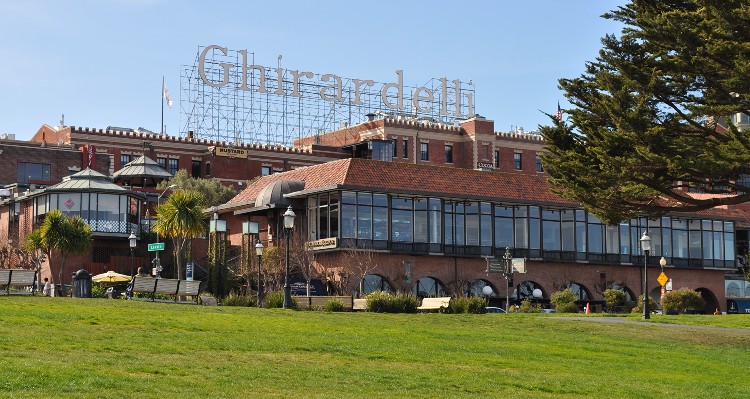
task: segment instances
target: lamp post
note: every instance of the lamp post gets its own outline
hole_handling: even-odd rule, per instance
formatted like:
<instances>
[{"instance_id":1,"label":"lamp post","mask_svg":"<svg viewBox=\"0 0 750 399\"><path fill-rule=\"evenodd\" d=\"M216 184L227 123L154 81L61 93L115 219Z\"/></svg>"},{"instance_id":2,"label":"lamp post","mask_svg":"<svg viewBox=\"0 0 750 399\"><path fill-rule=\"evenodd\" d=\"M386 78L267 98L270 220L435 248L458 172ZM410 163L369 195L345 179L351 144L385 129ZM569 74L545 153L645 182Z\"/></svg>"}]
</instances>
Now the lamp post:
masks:
<instances>
[{"instance_id":1,"label":"lamp post","mask_svg":"<svg viewBox=\"0 0 750 399\"><path fill-rule=\"evenodd\" d=\"M255 246L255 249L258 261L258 267L257 290L257 304L258 308L262 308L262 304L261 300L262 296L261 273L261 266L263 250L264 248L262 244L259 239Z\"/></svg>"},{"instance_id":2,"label":"lamp post","mask_svg":"<svg viewBox=\"0 0 750 399\"><path fill-rule=\"evenodd\" d=\"M664 267L666 266L667 262L664 256L662 256L659 262L659 263L661 267L661 272L663 275L664 271ZM661 285L661 298L665 298L664 297L666 293L666 285ZM659 281L660 283L662 282L660 281Z\"/></svg>"},{"instance_id":3,"label":"lamp post","mask_svg":"<svg viewBox=\"0 0 750 399\"><path fill-rule=\"evenodd\" d=\"M290 205L284 214L284 226L286 230L286 265L285 270L284 295L283 308L288 309L291 305L291 292L289 282L290 254L290 238L294 224L295 214Z\"/></svg>"},{"instance_id":4,"label":"lamp post","mask_svg":"<svg viewBox=\"0 0 750 399\"><path fill-rule=\"evenodd\" d=\"M131 258L131 277L134 276L134 250L137 244L137 238L132 231L129 237L129 243Z\"/></svg>"},{"instance_id":5,"label":"lamp post","mask_svg":"<svg viewBox=\"0 0 750 399\"><path fill-rule=\"evenodd\" d=\"M643 285L643 319L650 319L650 315L648 297L648 289L647 266L647 262L650 250L651 250L651 239L645 230L642 237L640 240L641 248L644 253L644 262Z\"/></svg>"},{"instance_id":6,"label":"lamp post","mask_svg":"<svg viewBox=\"0 0 750 399\"><path fill-rule=\"evenodd\" d=\"M508 247L506 247L505 253L503 257L504 264L503 275L506 280L506 314L509 310L509 288L511 284L512 274L512 258Z\"/></svg>"},{"instance_id":7,"label":"lamp post","mask_svg":"<svg viewBox=\"0 0 750 399\"><path fill-rule=\"evenodd\" d=\"M160 279L160 274L162 270L159 257L159 252L157 249L155 256L155 258L153 262L156 269L156 277ZM158 214L158 209L160 205L160 200L165 193L169 190L178 186L176 184L172 184L165 188L162 192L157 199L157 216ZM157 230L156 239L156 243L160 243L160 236Z\"/></svg>"}]
</instances>

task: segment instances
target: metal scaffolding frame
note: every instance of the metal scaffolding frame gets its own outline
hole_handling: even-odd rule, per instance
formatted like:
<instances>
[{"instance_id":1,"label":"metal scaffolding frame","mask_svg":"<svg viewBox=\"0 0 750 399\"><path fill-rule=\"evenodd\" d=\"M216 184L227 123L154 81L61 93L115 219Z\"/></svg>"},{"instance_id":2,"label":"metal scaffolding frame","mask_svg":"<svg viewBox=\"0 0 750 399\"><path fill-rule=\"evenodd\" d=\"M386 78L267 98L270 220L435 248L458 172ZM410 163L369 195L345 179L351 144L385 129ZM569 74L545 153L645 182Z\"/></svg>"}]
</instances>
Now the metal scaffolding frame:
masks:
<instances>
[{"instance_id":1,"label":"metal scaffolding frame","mask_svg":"<svg viewBox=\"0 0 750 399\"><path fill-rule=\"evenodd\" d=\"M449 80L444 101L442 79L431 79L422 86L432 91L434 98L430 112L418 112L413 108L411 98L417 86L403 86L404 110L399 112L383 105L381 91L384 83L375 82L373 86L361 85L359 89L360 104L355 104L354 79L341 77L342 101L328 101L321 98L322 93L332 97L334 91L329 87L333 80L324 83L320 74L298 80L300 97L291 95L293 88L293 76L289 69L281 68L281 55L277 60L276 68L264 66L266 92L259 92L261 78L258 70L250 68L247 78L248 90L241 90L243 54L236 50L228 50L226 55L214 48L207 51L203 65L206 77L213 82L222 82L224 70L222 63L233 65L229 70L229 83L220 87L212 87L203 82L199 73L199 55L206 47L200 46L194 64L181 66L180 85L180 136L185 137L191 132L193 137L235 144L259 144L291 146L294 139L311 136L364 122L370 113L388 117L408 119L423 119L450 125L472 116L467 113L473 108L468 104L467 95L474 97L474 84ZM387 101L393 104L397 103L396 90L387 90ZM278 93L279 78L275 68L282 69L282 94ZM247 52L247 65L255 65L255 54ZM440 115L439 105L443 101L450 115ZM461 117L455 117L458 100Z\"/></svg>"}]
</instances>

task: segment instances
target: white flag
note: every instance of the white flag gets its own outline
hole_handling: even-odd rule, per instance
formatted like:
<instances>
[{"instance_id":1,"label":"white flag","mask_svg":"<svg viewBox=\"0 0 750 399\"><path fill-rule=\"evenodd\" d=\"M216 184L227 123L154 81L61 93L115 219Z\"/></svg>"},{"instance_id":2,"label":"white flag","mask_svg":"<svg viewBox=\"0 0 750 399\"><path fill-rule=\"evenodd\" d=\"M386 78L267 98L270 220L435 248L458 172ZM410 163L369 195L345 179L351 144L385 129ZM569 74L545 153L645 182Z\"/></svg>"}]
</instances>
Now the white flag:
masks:
<instances>
[{"instance_id":1,"label":"white flag","mask_svg":"<svg viewBox=\"0 0 750 399\"><path fill-rule=\"evenodd\" d=\"M168 107L171 108L173 103L169 93L165 82L163 82L163 97L167 102Z\"/></svg>"}]
</instances>

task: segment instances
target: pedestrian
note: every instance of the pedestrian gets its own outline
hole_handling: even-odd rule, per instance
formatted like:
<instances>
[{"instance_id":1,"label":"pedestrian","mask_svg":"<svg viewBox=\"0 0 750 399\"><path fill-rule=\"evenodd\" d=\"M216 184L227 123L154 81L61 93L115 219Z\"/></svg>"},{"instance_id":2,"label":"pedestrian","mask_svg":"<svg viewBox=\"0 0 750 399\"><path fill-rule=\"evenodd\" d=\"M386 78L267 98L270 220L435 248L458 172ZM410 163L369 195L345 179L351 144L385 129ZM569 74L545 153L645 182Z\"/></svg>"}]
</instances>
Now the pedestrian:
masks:
<instances>
[{"instance_id":1,"label":"pedestrian","mask_svg":"<svg viewBox=\"0 0 750 399\"><path fill-rule=\"evenodd\" d=\"M43 291L43 295L46 296L52 296L52 285L49 280L49 279L45 277L44 280Z\"/></svg>"}]
</instances>

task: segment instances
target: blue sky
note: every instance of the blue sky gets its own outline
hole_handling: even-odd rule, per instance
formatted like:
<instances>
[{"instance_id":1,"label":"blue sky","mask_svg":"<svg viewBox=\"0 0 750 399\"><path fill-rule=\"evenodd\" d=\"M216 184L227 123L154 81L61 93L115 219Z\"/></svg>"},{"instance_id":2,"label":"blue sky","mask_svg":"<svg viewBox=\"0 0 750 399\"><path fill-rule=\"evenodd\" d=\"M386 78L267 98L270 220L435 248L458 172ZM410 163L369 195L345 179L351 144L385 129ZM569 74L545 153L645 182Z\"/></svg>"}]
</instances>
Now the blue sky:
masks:
<instances>
[{"instance_id":1,"label":"blue sky","mask_svg":"<svg viewBox=\"0 0 750 399\"><path fill-rule=\"evenodd\" d=\"M163 76L176 104L179 100L180 66L193 64L199 47L216 44L235 50L248 49L260 65L274 65L281 53L283 67L385 82L394 82L396 70L403 69L405 85L419 85L433 77L473 81L476 88L476 112L495 121L495 131L508 131L512 125L532 130L549 121L541 111L555 113L558 100L563 108L568 104L557 86L558 78L580 76L586 61L593 60L601 46L599 38L608 33L619 33L620 25L600 18L601 14L626 2L622 1L560 0L492 1L295 1L274 2L238 1L117 0L103 1L0 1L0 133L15 133L17 139L29 139L42 124L58 125L63 113L66 125L102 128L107 126L142 127L158 132L161 116L161 84ZM181 123L178 105L164 111L168 134L177 134Z\"/></svg>"}]
</instances>

